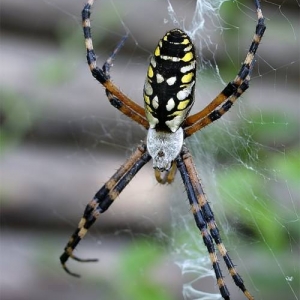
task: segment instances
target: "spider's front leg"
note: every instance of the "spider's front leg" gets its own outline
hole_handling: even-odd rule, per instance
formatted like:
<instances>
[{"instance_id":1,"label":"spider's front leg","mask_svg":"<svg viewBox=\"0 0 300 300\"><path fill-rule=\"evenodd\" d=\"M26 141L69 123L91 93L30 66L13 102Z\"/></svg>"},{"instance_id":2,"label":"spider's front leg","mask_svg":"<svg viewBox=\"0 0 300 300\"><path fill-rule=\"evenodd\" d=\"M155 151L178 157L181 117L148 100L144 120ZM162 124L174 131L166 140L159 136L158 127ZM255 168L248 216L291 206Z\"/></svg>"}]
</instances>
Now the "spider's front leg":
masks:
<instances>
[{"instance_id":1,"label":"spider's front leg","mask_svg":"<svg viewBox=\"0 0 300 300\"><path fill-rule=\"evenodd\" d=\"M213 122L217 120L225 114L233 105L240 96L248 89L252 71L255 63L255 55L260 43L266 29L262 12L260 5L259 0L255 0L257 16L257 23L254 35L250 46L248 52L239 72L232 82L229 83L218 96L213 99L206 107L199 112L188 117L183 125L186 137L189 136Z\"/></svg>"},{"instance_id":2,"label":"spider's front leg","mask_svg":"<svg viewBox=\"0 0 300 300\"><path fill-rule=\"evenodd\" d=\"M60 257L60 259L63 269L72 276L79 277L79 274L73 273L67 268L66 263L69 258L70 257L80 262L93 262L98 260L96 259L81 259L73 255L73 252L80 241L86 234L88 230L97 219L101 213L105 212L126 186L137 173L151 158L146 149L146 145L142 144L122 166L118 170L110 179L95 195L93 199L89 202L79 223L77 228L71 237L64 249L64 253Z\"/></svg>"},{"instance_id":3,"label":"spider's front leg","mask_svg":"<svg viewBox=\"0 0 300 300\"><path fill-rule=\"evenodd\" d=\"M127 34L117 46L110 56L103 65L102 69L97 66L96 55L94 51L93 46L91 31L91 21L90 23L91 8L94 2L93 0L89 0L85 5L82 11L82 24L85 41L86 53L87 61L91 72L94 78L101 84L105 87L107 95L112 105L119 110L124 114L139 124L148 129L149 125L145 115L144 109L129 98L122 92L115 85L110 78L110 69L112 65L112 62L116 55L123 45L127 37Z\"/></svg>"},{"instance_id":4,"label":"spider's front leg","mask_svg":"<svg viewBox=\"0 0 300 300\"><path fill-rule=\"evenodd\" d=\"M197 226L201 232L202 237L209 253L210 259L214 269L221 295L225 299L230 299L230 295L224 281L215 251L213 241L215 243L221 255L234 282L242 291L248 300L254 300L253 296L249 293L244 284L243 280L237 271L221 239L219 231L215 221L213 212L207 200L200 181L198 177L197 172L190 153L186 146L183 146L181 153L176 160L178 169L179 170L186 189L191 207Z\"/></svg>"}]
</instances>

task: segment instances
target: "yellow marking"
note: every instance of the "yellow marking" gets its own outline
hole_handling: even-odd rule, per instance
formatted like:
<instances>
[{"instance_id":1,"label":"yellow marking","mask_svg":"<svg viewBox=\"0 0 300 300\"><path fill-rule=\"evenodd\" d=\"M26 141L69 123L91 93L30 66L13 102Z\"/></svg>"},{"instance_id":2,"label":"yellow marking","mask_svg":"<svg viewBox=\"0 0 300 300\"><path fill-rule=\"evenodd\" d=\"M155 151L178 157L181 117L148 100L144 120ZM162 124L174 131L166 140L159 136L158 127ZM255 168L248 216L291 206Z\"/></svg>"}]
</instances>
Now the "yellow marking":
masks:
<instances>
[{"instance_id":1,"label":"yellow marking","mask_svg":"<svg viewBox=\"0 0 300 300\"><path fill-rule=\"evenodd\" d=\"M116 184L116 181L114 179L110 179L105 185L105 187L109 190L113 188Z\"/></svg>"},{"instance_id":2,"label":"yellow marking","mask_svg":"<svg viewBox=\"0 0 300 300\"><path fill-rule=\"evenodd\" d=\"M260 42L261 38L259 35L255 34L253 38L253 41L257 44Z\"/></svg>"},{"instance_id":3,"label":"yellow marking","mask_svg":"<svg viewBox=\"0 0 300 300\"><path fill-rule=\"evenodd\" d=\"M78 225L78 228L81 228L79 229L83 228L86 222L86 219L85 218L81 218L81 219Z\"/></svg>"},{"instance_id":4,"label":"yellow marking","mask_svg":"<svg viewBox=\"0 0 300 300\"><path fill-rule=\"evenodd\" d=\"M90 20L91 19L85 19L83 22L83 27L91 27Z\"/></svg>"},{"instance_id":5,"label":"yellow marking","mask_svg":"<svg viewBox=\"0 0 300 300\"><path fill-rule=\"evenodd\" d=\"M189 73L183 76L181 80L183 82L181 83L186 83L191 82L194 75L194 73L192 72Z\"/></svg>"},{"instance_id":6,"label":"yellow marking","mask_svg":"<svg viewBox=\"0 0 300 300\"><path fill-rule=\"evenodd\" d=\"M144 100L149 106L150 104L150 98L146 95L144 93Z\"/></svg>"},{"instance_id":7,"label":"yellow marking","mask_svg":"<svg viewBox=\"0 0 300 300\"><path fill-rule=\"evenodd\" d=\"M249 52L247 55L245 60L244 63L250 65L254 58L254 54Z\"/></svg>"},{"instance_id":8,"label":"yellow marking","mask_svg":"<svg viewBox=\"0 0 300 300\"><path fill-rule=\"evenodd\" d=\"M217 246L220 253L223 257L227 254L227 251L224 245L222 244L224 243L221 243L218 245Z\"/></svg>"},{"instance_id":9,"label":"yellow marking","mask_svg":"<svg viewBox=\"0 0 300 300\"><path fill-rule=\"evenodd\" d=\"M187 38L183 40L181 44L186 45L190 43L189 38L188 40Z\"/></svg>"},{"instance_id":10,"label":"yellow marking","mask_svg":"<svg viewBox=\"0 0 300 300\"><path fill-rule=\"evenodd\" d=\"M109 199L109 200L114 201L119 195L120 193L116 190L114 189L110 191L108 195ZM93 214L93 215L96 219L98 216L94 213Z\"/></svg>"},{"instance_id":11,"label":"yellow marking","mask_svg":"<svg viewBox=\"0 0 300 300\"><path fill-rule=\"evenodd\" d=\"M188 99L184 101L180 101L177 107L178 110L182 110L186 108L190 102L190 99Z\"/></svg>"},{"instance_id":12,"label":"yellow marking","mask_svg":"<svg viewBox=\"0 0 300 300\"><path fill-rule=\"evenodd\" d=\"M153 112L152 108L148 105L146 105L146 110L151 113L153 113Z\"/></svg>"},{"instance_id":13,"label":"yellow marking","mask_svg":"<svg viewBox=\"0 0 300 300\"><path fill-rule=\"evenodd\" d=\"M93 50L93 46L92 39L91 38L87 38L86 40L85 38L85 43L86 49L91 50Z\"/></svg>"},{"instance_id":14,"label":"yellow marking","mask_svg":"<svg viewBox=\"0 0 300 300\"><path fill-rule=\"evenodd\" d=\"M205 195L206 194L200 194L198 197L198 203L202 206L207 203L207 201Z\"/></svg>"},{"instance_id":15,"label":"yellow marking","mask_svg":"<svg viewBox=\"0 0 300 300\"><path fill-rule=\"evenodd\" d=\"M200 211L200 207L196 204L192 204L191 206L191 210L194 215L198 212Z\"/></svg>"},{"instance_id":16,"label":"yellow marking","mask_svg":"<svg viewBox=\"0 0 300 300\"><path fill-rule=\"evenodd\" d=\"M215 253L209 253L210 259L212 263L216 263L218 260L218 259Z\"/></svg>"},{"instance_id":17,"label":"yellow marking","mask_svg":"<svg viewBox=\"0 0 300 300\"><path fill-rule=\"evenodd\" d=\"M148 77L152 78L153 76L154 75L152 66L150 65L148 69Z\"/></svg>"},{"instance_id":18,"label":"yellow marking","mask_svg":"<svg viewBox=\"0 0 300 300\"><path fill-rule=\"evenodd\" d=\"M179 88L183 88L181 89L185 88L189 88L190 86L190 84L183 84L179 86L181 87Z\"/></svg>"},{"instance_id":19,"label":"yellow marking","mask_svg":"<svg viewBox=\"0 0 300 300\"><path fill-rule=\"evenodd\" d=\"M235 269L233 268L232 268L228 269L228 270L231 275L232 276L237 275L237 273Z\"/></svg>"},{"instance_id":20,"label":"yellow marking","mask_svg":"<svg viewBox=\"0 0 300 300\"><path fill-rule=\"evenodd\" d=\"M171 114L167 116L169 117L174 116L174 117L177 116L181 116L182 115L182 111L176 111Z\"/></svg>"},{"instance_id":21,"label":"yellow marking","mask_svg":"<svg viewBox=\"0 0 300 300\"><path fill-rule=\"evenodd\" d=\"M225 286L225 283L223 279L221 278L220 277L217 281L218 286L221 287Z\"/></svg>"},{"instance_id":22,"label":"yellow marking","mask_svg":"<svg viewBox=\"0 0 300 300\"><path fill-rule=\"evenodd\" d=\"M156 47L154 54L156 55L154 56L160 56L160 49L157 45L157 49Z\"/></svg>"},{"instance_id":23,"label":"yellow marking","mask_svg":"<svg viewBox=\"0 0 300 300\"><path fill-rule=\"evenodd\" d=\"M82 239L86 234L87 233L87 229L83 227L83 229L82 227L78 233L78 236Z\"/></svg>"},{"instance_id":24,"label":"yellow marking","mask_svg":"<svg viewBox=\"0 0 300 300\"><path fill-rule=\"evenodd\" d=\"M250 291L245 290L244 293L247 298L247 299L252 300L254 300L254 297L248 292Z\"/></svg>"},{"instance_id":25,"label":"yellow marking","mask_svg":"<svg viewBox=\"0 0 300 300\"><path fill-rule=\"evenodd\" d=\"M194 57L192 52L187 52L181 60L185 62L191 61L193 58Z\"/></svg>"}]
</instances>

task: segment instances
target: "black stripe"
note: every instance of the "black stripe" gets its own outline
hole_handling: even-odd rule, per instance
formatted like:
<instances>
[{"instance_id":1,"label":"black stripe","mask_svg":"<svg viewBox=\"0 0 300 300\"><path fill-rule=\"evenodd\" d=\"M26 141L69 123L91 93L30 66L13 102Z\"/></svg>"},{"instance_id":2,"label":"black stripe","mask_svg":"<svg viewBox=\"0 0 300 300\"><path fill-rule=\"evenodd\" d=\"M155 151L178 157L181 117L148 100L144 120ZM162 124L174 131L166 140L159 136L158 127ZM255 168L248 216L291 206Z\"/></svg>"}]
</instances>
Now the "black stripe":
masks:
<instances>
[{"instance_id":1,"label":"black stripe","mask_svg":"<svg viewBox=\"0 0 300 300\"><path fill-rule=\"evenodd\" d=\"M85 20L90 18L90 13L91 5L87 3L84 7L81 14L82 16L82 20L85 21Z\"/></svg>"},{"instance_id":2,"label":"black stripe","mask_svg":"<svg viewBox=\"0 0 300 300\"><path fill-rule=\"evenodd\" d=\"M223 89L224 90L220 93L222 94L228 98L230 96L237 90L237 85L235 83L231 82Z\"/></svg>"},{"instance_id":3,"label":"black stripe","mask_svg":"<svg viewBox=\"0 0 300 300\"><path fill-rule=\"evenodd\" d=\"M88 64L90 65L92 63L96 61L96 56L93 50L88 50L87 48L87 56L86 54Z\"/></svg>"},{"instance_id":4,"label":"black stripe","mask_svg":"<svg viewBox=\"0 0 300 300\"><path fill-rule=\"evenodd\" d=\"M91 38L91 28L89 27L84 26L83 29L84 37L87 38Z\"/></svg>"},{"instance_id":5,"label":"black stripe","mask_svg":"<svg viewBox=\"0 0 300 300\"><path fill-rule=\"evenodd\" d=\"M119 181L116 185L111 191L112 193L116 191L119 195L131 180L137 173L151 158L151 157L148 152L145 152L139 159L131 168ZM107 210L114 200L110 198L109 194L108 194L105 199L103 199L99 205L99 210L98 208L96 209L100 211L100 213L102 213Z\"/></svg>"},{"instance_id":6,"label":"black stripe","mask_svg":"<svg viewBox=\"0 0 300 300\"><path fill-rule=\"evenodd\" d=\"M97 67L95 68L91 71L94 78L102 84L103 84L110 79L109 78L106 74L105 76L105 74L102 70ZM93 61L95 61L94 59Z\"/></svg>"}]
</instances>

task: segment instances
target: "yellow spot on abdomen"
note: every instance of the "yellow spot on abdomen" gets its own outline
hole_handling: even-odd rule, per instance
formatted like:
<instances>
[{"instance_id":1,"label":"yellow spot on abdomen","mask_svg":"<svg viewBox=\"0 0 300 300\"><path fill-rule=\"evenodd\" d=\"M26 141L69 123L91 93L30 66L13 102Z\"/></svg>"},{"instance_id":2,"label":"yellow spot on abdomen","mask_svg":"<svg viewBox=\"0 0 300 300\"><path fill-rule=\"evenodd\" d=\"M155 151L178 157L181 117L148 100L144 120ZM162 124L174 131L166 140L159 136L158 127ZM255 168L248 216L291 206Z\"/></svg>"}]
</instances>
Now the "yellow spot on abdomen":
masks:
<instances>
[{"instance_id":1,"label":"yellow spot on abdomen","mask_svg":"<svg viewBox=\"0 0 300 300\"><path fill-rule=\"evenodd\" d=\"M181 44L186 45L190 43L189 38L188 40L187 38L183 40Z\"/></svg>"},{"instance_id":2,"label":"yellow spot on abdomen","mask_svg":"<svg viewBox=\"0 0 300 300\"><path fill-rule=\"evenodd\" d=\"M154 54L156 55L154 56L160 56L160 49L158 46L155 50Z\"/></svg>"},{"instance_id":3,"label":"yellow spot on abdomen","mask_svg":"<svg viewBox=\"0 0 300 300\"><path fill-rule=\"evenodd\" d=\"M153 113L153 112L152 108L148 105L146 105L145 110L146 108L146 111L150 112L148 113Z\"/></svg>"},{"instance_id":4,"label":"yellow spot on abdomen","mask_svg":"<svg viewBox=\"0 0 300 300\"><path fill-rule=\"evenodd\" d=\"M181 80L183 82L181 83L186 83L191 82L192 78L193 78L194 74L195 73L191 72L183 76Z\"/></svg>"},{"instance_id":5,"label":"yellow spot on abdomen","mask_svg":"<svg viewBox=\"0 0 300 300\"><path fill-rule=\"evenodd\" d=\"M194 57L192 52L189 52L184 55L184 56L181 60L185 62L188 62L192 60L193 58Z\"/></svg>"},{"instance_id":6,"label":"yellow spot on abdomen","mask_svg":"<svg viewBox=\"0 0 300 300\"><path fill-rule=\"evenodd\" d=\"M184 101L180 101L177 107L178 110L182 110L186 108L188 105L190 101L189 99L188 99Z\"/></svg>"},{"instance_id":7,"label":"yellow spot on abdomen","mask_svg":"<svg viewBox=\"0 0 300 300\"><path fill-rule=\"evenodd\" d=\"M149 106L150 104L150 98L146 95L144 95L144 100Z\"/></svg>"},{"instance_id":8,"label":"yellow spot on abdomen","mask_svg":"<svg viewBox=\"0 0 300 300\"><path fill-rule=\"evenodd\" d=\"M150 65L148 69L148 77L152 78L153 76L154 75L152 66Z\"/></svg>"}]
</instances>

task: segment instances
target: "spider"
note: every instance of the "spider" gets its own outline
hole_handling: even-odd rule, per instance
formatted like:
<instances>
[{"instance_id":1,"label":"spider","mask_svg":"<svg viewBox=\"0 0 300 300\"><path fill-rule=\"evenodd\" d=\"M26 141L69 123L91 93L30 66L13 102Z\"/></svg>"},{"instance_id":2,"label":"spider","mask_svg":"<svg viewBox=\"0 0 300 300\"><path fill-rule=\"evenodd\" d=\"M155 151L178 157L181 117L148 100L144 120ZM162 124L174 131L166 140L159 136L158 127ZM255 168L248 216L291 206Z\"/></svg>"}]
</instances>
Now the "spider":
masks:
<instances>
[{"instance_id":1,"label":"spider","mask_svg":"<svg viewBox=\"0 0 300 300\"><path fill-rule=\"evenodd\" d=\"M122 191L143 166L152 158L155 176L157 181L163 184L173 182L177 168L181 175L187 194L194 218L208 252L220 292L224 299L230 299L230 294L222 275L215 249L215 244L223 259L233 280L248 299L254 299L246 288L231 259L221 239L214 215L202 187L191 155L183 140L223 116L246 90L249 86L250 77L255 61L255 54L265 30L264 18L260 7L259 0L254 0L258 19L254 36L246 57L237 76L203 109L199 112L189 116L190 110L194 102L194 94L196 78L196 55L194 46L189 36L180 29L173 29L166 33L159 42L150 61L143 91L144 101L144 109L125 95L112 83L110 76L110 69L114 58L124 43L126 37L122 39L100 70L96 63L96 55L93 49L90 21L91 8L94 1L88 0L82 11L82 20L88 64L93 77L105 88L106 95L112 105L148 131L146 140L140 144L130 157L102 187L87 205L77 228L68 242L60 259L63 269L72 276L79 277L79 275L71 272L65 264L70 257L79 262L92 262L98 259L82 259L75 256L73 251L92 225L102 213L106 211Z\"/></svg>"}]
</instances>

